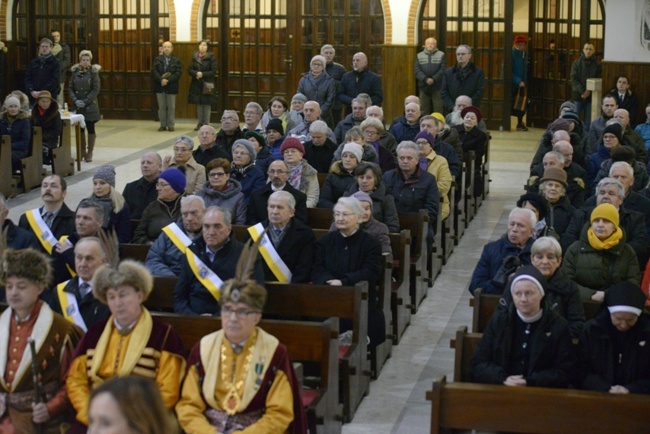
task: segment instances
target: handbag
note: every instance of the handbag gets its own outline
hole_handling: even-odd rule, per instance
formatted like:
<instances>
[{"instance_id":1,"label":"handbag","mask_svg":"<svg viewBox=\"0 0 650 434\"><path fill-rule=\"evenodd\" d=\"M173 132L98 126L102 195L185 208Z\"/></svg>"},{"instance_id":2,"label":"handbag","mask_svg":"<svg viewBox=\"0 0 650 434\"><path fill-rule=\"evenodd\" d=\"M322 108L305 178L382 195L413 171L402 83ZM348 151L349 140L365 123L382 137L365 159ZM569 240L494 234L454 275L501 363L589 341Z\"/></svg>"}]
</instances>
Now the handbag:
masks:
<instances>
[{"instance_id":1,"label":"handbag","mask_svg":"<svg viewBox=\"0 0 650 434\"><path fill-rule=\"evenodd\" d=\"M522 115L522 117L525 113L528 100L527 95L527 87L519 87L515 98L513 103L513 107L511 113L512 116Z\"/></svg>"},{"instance_id":2,"label":"handbag","mask_svg":"<svg viewBox=\"0 0 650 434\"><path fill-rule=\"evenodd\" d=\"M211 82L205 82L204 80L202 90L202 94L207 95L213 95L215 87L215 84Z\"/></svg>"}]
</instances>

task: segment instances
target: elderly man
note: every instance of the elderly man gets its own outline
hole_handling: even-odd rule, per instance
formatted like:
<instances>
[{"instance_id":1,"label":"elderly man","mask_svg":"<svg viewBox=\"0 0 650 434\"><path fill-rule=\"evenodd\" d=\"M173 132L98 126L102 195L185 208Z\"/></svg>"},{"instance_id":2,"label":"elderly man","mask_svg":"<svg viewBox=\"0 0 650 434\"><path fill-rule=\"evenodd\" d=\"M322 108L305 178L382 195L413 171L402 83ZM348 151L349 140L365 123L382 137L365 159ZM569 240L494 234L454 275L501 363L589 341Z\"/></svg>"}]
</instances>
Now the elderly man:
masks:
<instances>
[{"instance_id":1,"label":"elderly man","mask_svg":"<svg viewBox=\"0 0 650 434\"><path fill-rule=\"evenodd\" d=\"M618 108L617 102L615 97L607 93L606 95L602 97L601 108L602 115L592 122L591 123L586 140L586 152L588 156L596 152L598 143L602 138L607 121L613 118L615 112Z\"/></svg>"},{"instance_id":2,"label":"elderly man","mask_svg":"<svg viewBox=\"0 0 650 434\"><path fill-rule=\"evenodd\" d=\"M196 239L186 250L185 256L182 261L181 272L173 295L175 312L187 315L213 315L219 313L219 293L224 281L235 276L237 263L242 252L244 245L231 237L231 214L229 210L216 207L210 207L203 213L202 226L202 236ZM261 262L258 256L251 278L261 284L264 284L264 275Z\"/></svg>"},{"instance_id":3,"label":"elderly man","mask_svg":"<svg viewBox=\"0 0 650 434\"><path fill-rule=\"evenodd\" d=\"M258 103L254 102L249 102L246 106L244 113L244 117L245 125L242 131L244 132L250 131L261 132L263 131L263 127L261 122L264 111L262 107Z\"/></svg>"},{"instance_id":4,"label":"elderly man","mask_svg":"<svg viewBox=\"0 0 650 434\"><path fill-rule=\"evenodd\" d=\"M326 59L326 66L325 70L335 81L335 88L337 92L339 88L342 78L346 71L345 66L333 61L335 56L335 50L333 46L329 44L321 46L320 54ZM335 97L333 103L331 111L333 123L330 127L335 127L342 117L343 104Z\"/></svg>"},{"instance_id":5,"label":"elderly man","mask_svg":"<svg viewBox=\"0 0 650 434\"><path fill-rule=\"evenodd\" d=\"M277 281L285 283L306 283L310 282L312 264L314 251L315 237L311 228L303 223L293 218L295 213L295 199L291 194L285 191L276 191L269 197L267 207L268 219L248 228L248 234L255 242L268 227L268 230L260 247L260 252L264 261L264 273L266 281Z\"/></svg>"},{"instance_id":6,"label":"elderly man","mask_svg":"<svg viewBox=\"0 0 650 434\"><path fill-rule=\"evenodd\" d=\"M64 201L67 194L67 184L65 180L58 175L54 174L44 178L41 184L40 196L43 203L42 207L32 209L26 212L20 217L19 224L20 227L29 231L38 239L42 251L51 254L58 241L63 237L71 235L74 231L74 212L66 205Z\"/></svg>"},{"instance_id":7,"label":"elderly man","mask_svg":"<svg viewBox=\"0 0 650 434\"><path fill-rule=\"evenodd\" d=\"M414 141L416 136L420 131L420 126L419 122L421 114L420 106L415 103L407 103L405 109L404 120L391 127L391 134L394 136L398 143L405 141Z\"/></svg>"},{"instance_id":8,"label":"elderly man","mask_svg":"<svg viewBox=\"0 0 650 434\"><path fill-rule=\"evenodd\" d=\"M453 110L456 99L461 95L465 95L470 97L474 106L479 107L483 96L485 85L485 76L483 70L475 65L471 60L472 56L472 49L467 45L458 45L456 52L457 63L454 67L449 67L445 72L441 89L441 93L445 109L449 112Z\"/></svg>"},{"instance_id":9,"label":"elderly man","mask_svg":"<svg viewBox=\"0 0 650 434\"><path fill-rule=\"evenodd\" d=\"M618 120L621 124L623 128L623 141L634 149L636 153L635 159L645 164L647 163L647 153L644 140L639 133L630 127L630 119L629 112L625 109L617 109L614 113L614 118Z\"/></svg>"},{"instance_id":10,"label":"elderly man","mask_svg":"<svg viewBox=\"0 0 650 434\"><path fill-rule=\"evenodd\" d=\"M49 91L51 95L58 95L60 84L60 65L58 61L52 54L53 42L47 38L43 38L40 42L38 57L31 61L25 73L25 85L30 101L30 105L34 104L39 93L44 90Z\"/></svg>"},{"instance_id":11,"label":"elderly man","mask_svg":"<svg viewBox=\"0 0 650 434\"><path fill-rule=\"evenodd\" d=\"M531 162L530 169L532 170L533 168L541 163L544 156L547 152L551 151L556 142L563 141L571 142L571 137L568 131L569 123L563 119L559 119L552 124L551 128L546 130L541 139L536 152ZM581 158L578 155L577 162Z\"/></svg>"},{"instance_id":12,"label":"elderly man","mask_svg":"<svg viewBox=\"0 0 650 434\"><path fill-rule=\"evenodd\" d=\"M261 318L267 294L263 286L239 276L225 282L219 299L222 329L203 337L194 347L189 356L187 373L181 391L181 397L175 409L182 429L188 434L218 432L234 432L227 428L233 425L241 432L302 434L307 432L306 419L302 403L299 384L286 348L275 338L257 326ZM224 374L229 370L231 375Z\"/></svg>"},{"instance_id":13,"label":"elderly man","mask_svg":"<svg viewBox=\"0 0 650 434\"><path fill-rule=\"evenodd\" d=\"M482 288L484 294L496 294L501 295L507 286L509 276L521 265L531 265L530 250L534 241L532 236L537 222L535 214L529 209L515 208L509 213L507 233L497 240L485 245L478 263L474 271L470 282L469 291L473 294L477 288Z\"/></svg>"},{"instance_id":14,"label":"elderly man","mask_svg":"<svg viewBox=\"0 0 650 434\"><path fill-rule=\"evenodd\" d=\"M247 222L250 226L268 219L268 213L267 209L269 196L274 192L282 190L291 193L296 202L295 209L295 218L303 223L307 222L307 209L306 204L307 196L303 193L291 186L288 182L290 172L285 162L281 160L276 160L270 164L267 174L270 180L263 188L253 191L250 196L249 200Z\"/></svg>"},{"instance_id":15,"label":"elderly man","mask_svg":"<svg viewBox=\"0 0 650 434\"><path fill-rule=\"evenodd\" d=\"M129 207L131 214L131 219L140 219L145 208L157 199L156 183L162 170L162 159L158 153L151 151L146 153L141 157L140 164L140 168L142 176L140 179L127 183L122 194Z\"/></svg>"},{"instance_id":16,"label":"elderly man","mask_svg":"<svg viewBox=\"0 0 650 434\"><path fill-rule=\"evenodd\" d=\"M343 120L339 122L335 129L334 133L336 138L336 143L343 143L345 136L349 130L355 126L359 126L366 118L366 112L367 106L365 101L360 98L354 98L351 104L352 112L346 116Z\"/></svg>"},{"instance_id":17,"label":"elderly man","mask_svg":"<svg viewBox=\"0 0 650 434\"><path fill-rule=\"evenodd\" d=\"M380 145L384 147L390 151L396 161L397 157L396 150L398 143L394 136L388 131L384 129L384 132L380 136ZM366 118L375 118L382 122L382 126L384 123L384 113L382 107L372 105L366 109Z\"/></svg>"},{"instance_id":18,"label":"elderly man","mask_svg":"<svg viewBox=\"0 0 650 434\"><path fill-rule=\"evenodd\" d=\"M407 105L411 103L416 103L414 104L420 105L420 99L418 96L414 95L409 95L405 97L404 102L404 107L406 108ZM401 115L394 118L391 123L389 128L392 130L393 127L398 124L406 121L405 109L402 114Z\"/></svg>"},{"instance_id":19,"label":"elderly man","mask_svg":"<svg viewBox=\"0 0 650 434\"><path fill-rule=\"evenodd\" d=\"M7 231L6 242L7 240L7 246L16 250L31 247L35 249L39 249L39 245L33 233L16 225L8 218L9 210L6 199L2 193L0 193L0 227L3 231Z\"/></svg>"},{"instance_id":20,"label":"elderly man","mask_svg":"<svg viewBox=\"0 0 650 434\"><path fill-rule=\"evenodd\" d=\"M558 152L563 156L564 160L563 167L567 174L568 184L567 195L574 206L578 208L584 203L586 190L586 170L574 162L573 161L574 149L570 142L563 140L559 140L553 146L553 151Z\"/></svg>"},{"instance_id":21,"label":"elderly man","mask_svg":"<svg viewBox=\"0 0 650 434\"><path fill-rule=\"evenodd\" d=\"M50 305L53 311L63 316L86 332L93 324L111 315L108 307L95 298L92 293L92 279L99 266L108 262L107 255L101 242L98 238L91 236L79 240L74 248L74 255L76 275L69 280L58 284L55 288L55 292L50 299Z\"/></svg>"},{"instance_id":22,"label":"elderly man","mask_svg":"<svg viewBox=\"0 0 650 434\"><path fill-rule=\"evenodd\" d=\"M472 106L472 98L465 95L460 95L462 96L457 97L452 112L447 114L445 118L447 124L451 127L464 124L464 120L461 114L463 109ZM478 125L479 130L480 130L487 134L487 127L484 121L482 119Z\"/></svg>"},{"instance_id":23,"label":"elderly man","mask_svg":"<svg viewBox=\"0 0 650 434\"><path fill-rule=\"evenodd\" d=\"M54 43L52 53L55 58L59 61L60 77L60 87L59 94L55 97L59 107L63 107L65 102L64 91L64 86L67 80L67 73L71 65L71 54L69 45L65 43L61 40L61 35L60 31L56 29L52 29L50 33L53 43Z\"/></svg>"},{"instance_id":24,"label":"elderly man","mask_svg":"<svg viewBox=\"0 0 650 434\"><path fill-rule=\"evenodd\" d=\"M320 173L329 173L334 153L337 148L337 144L328 137L329 128L325 122L319 120L314 122L310 125L309 132L311 139L304 143L305 152L304 159Z\"/></svg>"},{"instance_id":25,"label":"elderly man","mask_svg":"<svg viewBox=\"0 0 650 434\"><path fill-rule=\"evenodd\" d=\"M443 112L444 108L440 91L446 67L446 57L444 52L437 49L437 40L432 37L425 39L424 50L417 54L414 69L416 79L419 92L420 104L423 113L429 114L435 112Z\"/></svg>"},{"instance_id":26,"label":"elderly man","mask_svg":"<svg viewBox=\"0 0 650 434\"><path fill-rule=\"evenodd\" d=\"M162 43L162 54L155 58L152 69L152 79L158 105L158 114L160 125L158 131L163 131L167 130L173 133L175 122L175 103L179 88L179 81L182 74L182 65L180 59L172 54L173 50L173 44L169 41Z\"/></svg>"},{"instance_id":27,"label":"elderly man","mask_svg":"<svg viewBox=\"0 0 650 434\"><path fill-rule=\"evenodd\" d=\"M304 103L303 112L304 119L301 123L286 133L287 136L292 136L298 138L303 144L311 139L309 129L312 123L320 119L321 111L319 103L315 101L308 101ZM336 142L336 137L334 133L331 129L328 129L328 136L332 141Z\"/></svg>"},{"instance_id":28,"label":"elderly man","mask_svg":"<svg viewBox=\"0 0 650 434\"><path fill-rule=\"evenodd\" d=\"M167 155L163 160L163 170L173 167L184 166L186 179L185 194L194 194L202 188L206 181L206 176L205 167L197 163L192 154L192 150L194 146L192 138L186 135L182 135L175 139L173 147L173 155Z\"/></svg>"},{"instance_id":29,"label":"elderly man","mask_svg":"<svg viewBox=\"0 0 650 434\"><path fill-rule=\"evenodd\" d=\"M199 196L191 195L181 198L181 218L165 227L160 235L152 245L147 255L145 264L153 276L163 276L176 277L180 276L184 256L187 248L201 235L202 225L202 220L205 208L204 200Z\"/></svg>"},{"instance_id":30,"label":"elderly man","mask_svg":"<svg viewBox=\"0 0 650 434\"><path fill-rule=\"evenodd\" d=\"M455 143L457 143L458 149L454 147L440 138L440 131L439 127L441 123L432 116L426 115L421 117L420 122L420 131L427 131L435 137L435 143L433 150L439 155L443 157L447 160L451 174L455 179L461 174L462 166L462 162L461 157L463 153L462 148L459 141L457 132L455 132L456 139Z\"/></svg>"},{"instance_id":31,"label":"elderly man","mask_svg":"<svg viewBox=\"0 0 650 434\"><path fill-rule=\"evenodd\" d=\"M646 228L645 217L642 213L628 209L624 206L625 188L621 182L613 178L608 177L601 180L596 187L596 202L592 205L588 205L576 211L573 216L566 231L562 235L561 241L564 252L573 243L579 240L582 234L587 228L590 223L590 216L595 207L604 203L608 203L614 206L619 212L619 225L625 233L625 242L633 248L639 261L640 266L643 267L647 260L648 248L650 241Z\"/></svg>"},{"instance_id":32,"label":"elderly man","mask_svg":"<svg viewBox=\"0 0 650 434\"><path fill-rule=\"evenodd\" d=\"M198 130L199 146L192 154L196 162L204 167L212 160L218 158L224 158L230 161L232 160L232 156L228 154L220 147L216 143L217 132L215 128L210 125L204 125Z\"/></svg>"},{"instance_id":33,"label":"elderly man","mask_svg":"<svg viewBox=\"0 0 650 434\"><path fill-rule=\"evenodd\" d=\"M398 167L383 174L382 180L386 186L386 192L394 197L397 212L417 212L421 209L427 210L429 217L429 226L427 238L429 251L432 244L440 206L440 195L435 176L419 167L419 150L418 145L410 141L399 143L397 148L398 162Z\"/></svg>"},{"instance_id":34,"label":"elderly man","mask_svg":"<svg viewBox=\"0 0 650 434\"><path fill-rule=\"evenodd\" d=\"M224 110L221 120L221 128L216 137L216 145L227 154L231 155L232 145L238 139L245 138L245 134L241 129L239 125L239 117L236 111L232 110Z\"/></svg>"},{"instance_id":35,"label":"elderly man","mask_svg":"<svg viewBox=\"0 0 650 434\"><path fill-rule=\"evenodd\" d=\"M378 75L368 69L368 59L365 53L359 52L354 55L352 60L353 70L344 74L339 87L337 95L338 100L346 107L346 113L351 113L352 107L351 108L352 100L357 97L360 93L365 93L371 96L372 104L381 106L383 101L383 91L381 79Z\"/></svg>"}]
</instances>

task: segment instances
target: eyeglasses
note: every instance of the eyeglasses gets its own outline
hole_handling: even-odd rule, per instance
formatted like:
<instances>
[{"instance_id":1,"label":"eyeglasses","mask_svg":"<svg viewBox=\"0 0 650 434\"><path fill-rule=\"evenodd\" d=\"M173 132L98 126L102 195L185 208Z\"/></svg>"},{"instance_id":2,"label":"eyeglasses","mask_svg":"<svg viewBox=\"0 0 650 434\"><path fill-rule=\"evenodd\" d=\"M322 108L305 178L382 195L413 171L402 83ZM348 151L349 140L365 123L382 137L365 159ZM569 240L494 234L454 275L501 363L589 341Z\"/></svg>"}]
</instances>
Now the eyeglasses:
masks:
<instances>
[{"instance_id":1,"label":"eyeglasses","mask_svg":"<svg viewBox=\"0 0 650 434\"><path fill-rule=\"evenodd\" d=\"M261 312L249 310L234 310L229 307L226 306L221 308L221 316L226 318L231 317L233 313L237 319L242 320L246 318L249 314L257 314Z\"/></svg>"},{"instance_id":2,"label":"eyeglasses","mask_svg":"<svg viewBox=\"0 0 650 434\"><path fill-rule=\"evenodd\" d=\"M212 172L211 174L210 172L208 176L211 178L219 178L224 176L227 174L224 172Z\"/></svg>"},{"instance_id":3,"label":"eyeglasses","mask_svg":"<svg viewBox=\"0 0 650 434\"><path fill-rule=\"evenodd\" d=\"M157 182L156 184L156 188L162 188L160 189L167 187L171 185L167 183L165 183Z\"/></svg>"},{"instance_id":4,"label":"eyeglasses","mask_svg":"<svg viewBox=\"0 0 650 434\"><path fill-rule=\"evenodd\" d=\"M229 122L236 121L236 119L234 118L227 117L225 118L221 118L221 122Z\"/></svg>"},{"instance_id":5,"label":"eyeglasses","mask_svg":"<svg viewBox=\"0 0 650 434\"><path fill-rule=\"evenodd\" d=\"M174 152L179 153L184 153L189 152L189 148L184 148L174 147L173 150Z\"/></svg>"},{"instance_id":6,"label":"eyeglasses","mask_svg":"<svg viewBox=\"0 0 650 434\"><path fill-rule=\"evenodd\" d=\"M267 171L267 174L271 175L278 174L289 173L288 171L282 170L273 170L271 169Z\"/></svg>"},{"instance_id":7,"label":"eyeglasses","mask_svg":"<svg viewBox=\"0 0 650 434\"><path fill-rule=\"evenodd\" d=\"M371 130L366 130L362 133L364 133L364 135L368 136L377 135L378 133L377 131Z\"/></svg>"},{"instance_id":8,"label":"eyeglasses","mask_svg":"<svg viewBox=\"0 0 650 434\"><path fill-rule=\"evenodd\" d=\"M250 153L246 151L242 150L240 151L233 151L233 156L245 156L250 155Z\"/></svg>"}]
</instances>

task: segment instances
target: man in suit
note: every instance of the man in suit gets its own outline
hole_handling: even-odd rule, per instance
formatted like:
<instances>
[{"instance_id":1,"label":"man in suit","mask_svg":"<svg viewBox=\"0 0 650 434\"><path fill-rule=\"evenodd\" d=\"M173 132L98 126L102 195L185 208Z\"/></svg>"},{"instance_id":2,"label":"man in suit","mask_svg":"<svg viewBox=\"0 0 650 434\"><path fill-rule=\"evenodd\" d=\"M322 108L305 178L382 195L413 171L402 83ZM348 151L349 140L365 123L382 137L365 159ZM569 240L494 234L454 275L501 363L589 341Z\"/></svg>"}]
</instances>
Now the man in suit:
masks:
<instances>
[{"instance_id":1,"label":"man in suit","mask_svg":"<svg viewBox=\"0 0 650 434\"><path fill-rule=\"evenodd\" d=\"M249 234L255 240L268 227L266 235L268 242L261 247L265 280L298 283L306 283L310 281L311 270L315 240L314 234L311 228L298 220L294 219L296 201L291 193L279 190L271 194L268 200L267 208L269 219L248 229Z\"/></svg>"},{"instance_id":2,"label":"man in suit","mask_svg":"<svg viewBox=\"0 0 650 434\"><path fill-rule=\"evenodd\" d=\"M253 191L250 196L248 211L247 223L251 225L268 220L267 203L269 198L273 192L281 190L288 192L296 199L295 214L296 219L306 224L307 218L306 195L294 188L287 182L289 178L290 172L285 162L281 160L276 160L269 165L268 174L271 182L266 184L263 188Z\"/></svg>"}]
</instances>

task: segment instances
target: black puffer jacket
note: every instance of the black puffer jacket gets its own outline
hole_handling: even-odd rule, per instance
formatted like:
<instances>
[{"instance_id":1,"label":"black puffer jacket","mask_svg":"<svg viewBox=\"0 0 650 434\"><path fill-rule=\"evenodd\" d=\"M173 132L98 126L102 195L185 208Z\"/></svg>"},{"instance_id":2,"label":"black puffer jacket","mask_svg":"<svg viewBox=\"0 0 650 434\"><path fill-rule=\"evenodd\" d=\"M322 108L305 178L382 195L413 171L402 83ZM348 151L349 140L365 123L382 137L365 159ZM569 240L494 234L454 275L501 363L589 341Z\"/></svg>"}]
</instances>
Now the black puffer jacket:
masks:
<instances>
[{"instance_id":1,"label":"black puffer jacket","mask_svg":"<svg viewBox=\"0 0 650 434\"><path fill-rule=\"evenodd\" d=\"M386 193L386 186L382 181L377 188L369 195L373 201L373 211L372 216L378 221L385 224L391 233L396 233L400 231L399 219L393 196ZM350 196L358 191L358 185L355 181L346 192L344 196Z\"/></svg>"},{"instance_id":2,"label":"black puffer jacket","mask_svg":"<svg viewBox=\"0 0 650 434\"><path fill-rule=\"evenodd\" d=\"M34 127L39 126L42 130L42 144L50 149L58 146L62 130L62 122L58 104L53 98L51 104L45 112L41 114L39 106L36 104L32 110L32 124Z\"/></svg>"},{"instance_id":3,"label":"black puffer jacket","mask_svg":"<svg viewBox=\"0 0 650 434\"><path fill-rule=\"evenodd\" d=\"M333 208L339 198L345 195L351 185L356 184L356 179L353 174L342 167L341 161L336 161L331 166L329 175L327 177L322 187L318 204L318 208Z\"/></svg>"}]
</instances>

